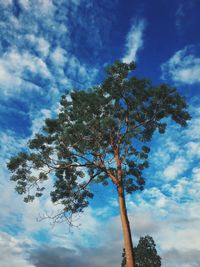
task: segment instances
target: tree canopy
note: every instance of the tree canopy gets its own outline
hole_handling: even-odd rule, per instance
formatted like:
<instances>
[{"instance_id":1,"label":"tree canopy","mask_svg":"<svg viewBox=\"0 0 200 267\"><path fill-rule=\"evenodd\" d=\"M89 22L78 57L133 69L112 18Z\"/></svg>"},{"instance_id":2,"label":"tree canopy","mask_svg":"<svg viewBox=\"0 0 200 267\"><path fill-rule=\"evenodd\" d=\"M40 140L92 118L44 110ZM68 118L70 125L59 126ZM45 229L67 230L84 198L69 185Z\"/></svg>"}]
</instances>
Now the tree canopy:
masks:
<instances>
[{"instance_id":1,"label":"tree canopy","mask_svg":"<svg viewBox=\"0 0 200 267\"><path fill-rule=\"evenodd\" d=\"M51 192L51 198L54 203L59 203L63 205L63 215L72 214L83 211L93 196L91 185L96 182L107 186L110 179L118 188L121 183L128 194L144 188L145 181L142 173L144 169L148 167L148 154L150 150L148 143L157 129L162 135L166 128L166 120L162 119L169 117L181 126L185 126L190 118L184 98L178 93L176 89L165 84L154 87L148 79L139 79L129 74L136 68L134 63L129 64L117 62L107 68L107 78L99 85L87 90L73 90L63 95L60 102L60 109L56 117L46 119L42 131L29 141L27 148L16 156L11 158L8 167L12 173L11 180L16 181L16 191L20 194L25 194L24 202L33 201L35 197L41 197L45 189L42 185L43 181L47 180L51 174L54 175L54 185Z\"/></svg>"}]
</instances>

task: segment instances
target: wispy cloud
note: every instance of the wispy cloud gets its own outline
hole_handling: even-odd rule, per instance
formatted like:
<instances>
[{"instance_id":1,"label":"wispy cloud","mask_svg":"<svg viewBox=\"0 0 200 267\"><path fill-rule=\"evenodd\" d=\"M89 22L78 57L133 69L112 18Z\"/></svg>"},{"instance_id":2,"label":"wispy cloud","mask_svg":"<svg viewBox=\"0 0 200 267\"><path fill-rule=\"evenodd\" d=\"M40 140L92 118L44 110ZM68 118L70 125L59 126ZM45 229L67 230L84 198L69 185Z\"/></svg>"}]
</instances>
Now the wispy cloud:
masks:
<instances>
[{"instance_id":1,"label":"wispy cloud","mask_svg":"<svg viewBox=\"0 0 200 267\"><path fill-rule=\"evenodd\" d=\"M190 46L187 46L181 50L177 51L167 62L163 63L161 67L162 73L162 79L167 80L171 80L176 83L186 84L191 85L191 84L200 83L200 58L195 56L194 51L194 47Z\"/></svg>"},{"instance_id":2,"label":"wispy cloud","mask_svg":"<svg viewBox=\"0 0 200 267\"><path fill-rule=\"evenodd\" d=\"M175 16L175 24L178 31L179 32L181 32L182 27L182 23L185 16L184 10L184 6L183 3L180 3L176 11Z\"/></svg>"},{"instance_id":3,"label":"wispy cloud","mask_svg":"<svg viewBox=\"0 0 200 267\"><path fill-rule=\"evenodd\" d=\"M137 57L137 52L141 49L143 48L143 36L146 25L146 23L144 19L136 19L133 23L130 30L127 35L126 39L126 43L125 45L126 49L125 54L122 59L122 61L128 63L132 61L136 61Z\"/></svg>"}]
</instances>

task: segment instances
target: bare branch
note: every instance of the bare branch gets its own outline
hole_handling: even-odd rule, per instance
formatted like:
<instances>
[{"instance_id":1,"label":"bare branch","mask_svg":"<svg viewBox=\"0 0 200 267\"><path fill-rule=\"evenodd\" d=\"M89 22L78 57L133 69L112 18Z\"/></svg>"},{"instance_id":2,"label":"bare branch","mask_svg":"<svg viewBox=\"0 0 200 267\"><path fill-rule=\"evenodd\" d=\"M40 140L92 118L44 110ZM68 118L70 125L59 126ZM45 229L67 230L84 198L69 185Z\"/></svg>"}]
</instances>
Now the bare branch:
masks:
<instances>
[{"instance_id":1,"label":"bare branch","mask_svg":"<svg viewBox=\"0 0 200 267\"><path fill-rule=\"evenodd\" d=\"M102 171L101 171L97 173L91 177L90 178L87 182L79 186L79 191L82 190L83 190L91 183L94 178L102 173Z\"/></svg>"}]
</instances>

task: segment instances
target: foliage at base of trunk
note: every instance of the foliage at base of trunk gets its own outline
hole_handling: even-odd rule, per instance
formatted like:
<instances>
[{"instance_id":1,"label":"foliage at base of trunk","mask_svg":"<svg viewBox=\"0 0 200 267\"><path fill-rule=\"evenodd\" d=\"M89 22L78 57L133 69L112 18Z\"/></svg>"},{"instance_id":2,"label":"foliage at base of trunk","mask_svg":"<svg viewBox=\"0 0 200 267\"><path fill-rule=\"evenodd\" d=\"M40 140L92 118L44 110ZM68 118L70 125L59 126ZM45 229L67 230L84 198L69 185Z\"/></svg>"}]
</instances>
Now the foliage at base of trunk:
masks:
<instances>
[{"instance_id":1,"label":"foliage at base of trunk","mask_svg":"<svg viewBox=\"0 0 200 267\"><path fill-rule=\"evenodd\" d=\"M144 237L141 237L138 244L134 249L135 266L138 267L161 267L161 257L157 254L156 245L152 237L148 235ZM123 250L122 255L122 260L121 267L127 267L126 253L124 248Z\"/></svg>"}]
</instances>

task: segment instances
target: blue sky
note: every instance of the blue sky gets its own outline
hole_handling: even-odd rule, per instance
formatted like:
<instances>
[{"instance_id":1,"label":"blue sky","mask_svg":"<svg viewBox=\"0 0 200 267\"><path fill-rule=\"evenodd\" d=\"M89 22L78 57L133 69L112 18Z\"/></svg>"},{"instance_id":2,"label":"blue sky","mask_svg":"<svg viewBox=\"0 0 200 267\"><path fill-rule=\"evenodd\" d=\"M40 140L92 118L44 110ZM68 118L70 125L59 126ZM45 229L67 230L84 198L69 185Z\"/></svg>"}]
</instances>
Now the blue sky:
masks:
<instances>
[{"instance_id":1,"label":"blue sky","mask_svg":"<svg viewBox=\"0 0 200 267\"><path fill-rule=\"evenodd\" d=\"M200 19L199 15L200 0L185 1L181 0L128 1L62 0L0 0L0 117L1 121L0 132L1 162L0 177L0 261L2 267L46 267L55 266L59 267L78 266L109 267L120 266L122 248L123 244L116 196L112 188L106 188L106 195L101 187L94 189L96 193L94 200L82 215L76 219L77 226L69 232L67 225L59 224L52 227L48 221L36 221L45 213L58 212L58 207L53 206L48 197L26 205L14 190L14 185L9 180L9 174L6 168L6 161L13 155L26 146L28 139L41 129L44 119L55 115L59 107L57 102L64 91L76 88L86 89L91 86L100 83L105 76L104 67L118 59L127 62L134 60L137 66L136 76L151 79L155 85L164 82L177 87L178 91L186 97L192 118L187 128L182 129L169 121L167 132L161 136L155 134L151 143L150 167L145 171L146 189L127 198L128 207L133 234L133 241L135 245L140 236L149 234L155 239L159 253L162 257L163 267L200 267L200 251L199 230L200 216L199 211L200 169L199 165L200 151L200 99L200 42L199 31ZM49 190L53 184L49 180L46 185Z\"/></svg>"}]
</instances>

